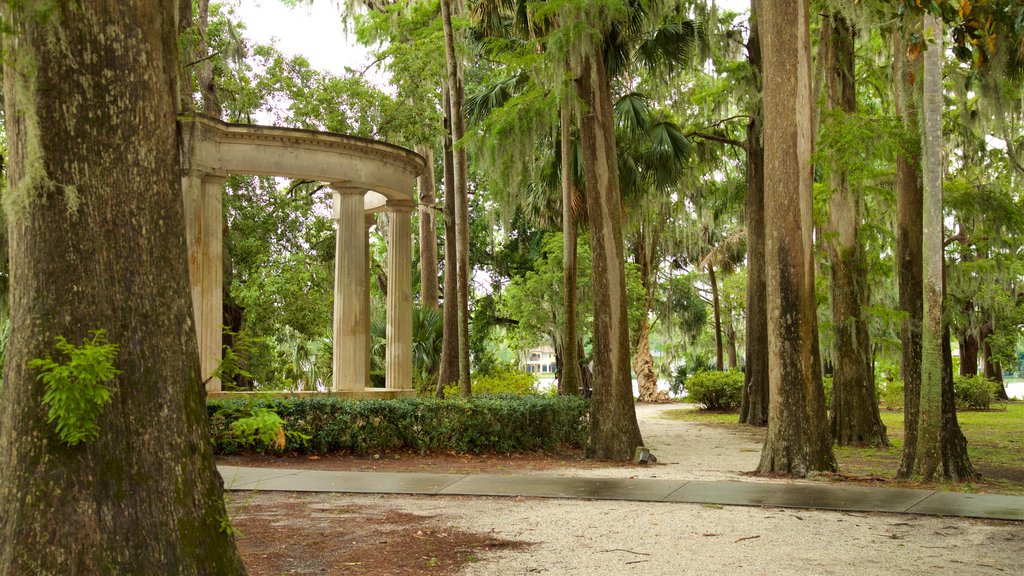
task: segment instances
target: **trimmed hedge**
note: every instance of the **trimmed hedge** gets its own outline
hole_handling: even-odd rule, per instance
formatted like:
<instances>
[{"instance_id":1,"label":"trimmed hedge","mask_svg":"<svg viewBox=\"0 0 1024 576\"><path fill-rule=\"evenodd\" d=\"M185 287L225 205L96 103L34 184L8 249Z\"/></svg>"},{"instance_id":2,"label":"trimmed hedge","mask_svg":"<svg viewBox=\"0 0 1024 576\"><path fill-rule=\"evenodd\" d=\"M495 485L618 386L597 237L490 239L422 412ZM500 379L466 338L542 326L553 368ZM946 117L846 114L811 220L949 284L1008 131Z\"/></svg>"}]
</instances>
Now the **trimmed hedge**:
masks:
<instances>
[{"instance_id":1,"label":"trimmed hedge","mask_svg":"<svg viewBox=\"0 0 1024 576\"><path fill-rule=\"evenodd\" d=\"M734 370L725 372L715 371L698 372L686 380L685 389L690 400L703 405L707 410L729 410L737 408L741 405L744 376L742 372Z\"/></svg>"},{"instance_id":2,"label":"trimmed hedge","mask_svg":"<svg viewBox=\"0 0 1024 576\"><path fill-rule=\"evenodd\" d=\"M589 432L589 401L578 397L486 396L440 400L429 398L409 398L393 400L345 400L328 396L302 398L269 398L210 400L207 407L215 453L226 454L237 453L248 449L231 431L231 423L259 408L273 410L284 422L284 431L291 436L306 438L300 443L289 442L284 450L317 453L339 452L365 454L409 449L421 452L448 451L477 453L488 452L508 453L548 449L561 445L580 447L585 446Z\"/></svg>"}]
</instances>

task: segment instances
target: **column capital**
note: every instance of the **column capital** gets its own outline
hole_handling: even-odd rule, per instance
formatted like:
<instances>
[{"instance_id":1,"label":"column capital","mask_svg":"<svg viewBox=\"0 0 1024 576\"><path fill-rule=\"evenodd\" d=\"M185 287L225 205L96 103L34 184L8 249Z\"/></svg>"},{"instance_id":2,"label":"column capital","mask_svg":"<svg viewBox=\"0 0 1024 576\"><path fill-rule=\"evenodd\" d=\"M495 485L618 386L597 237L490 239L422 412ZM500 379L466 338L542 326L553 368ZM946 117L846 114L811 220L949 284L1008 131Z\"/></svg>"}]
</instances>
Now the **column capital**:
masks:
<instances>
[{"instance_id":1,"label":"column capital","mask_svg":"<svg viewBox=\"0 0 1024 576\"><path fill-rule=\"evenodd\" d=\"M412 200L402 200L390 199L386 201L385 209L390 212L411 212L417 208L416 202Z\"/></svg>"},{"instance_id":2,"label":"column capital","mask_svg":"<svg viewBox=\"0 0 1024 576\"><path fill-rule=\"evenodd\" d=\"M368 231L370 227L376 224L377 219L375 213L366 213L364 216L364 222Z\"/></svg>"},{"instance_id":3,"label":"column capital","mask_svg":"<svg viewBox=\"0 0 1024 576\"><path fill-rule=\"evenodd\" d=\"M338 182L333 182L329 184L331 189L335 194L348 195L365 195L369 190L368 188L361 186L355 186L348 183Z\"/></svg>"}]
</instances>

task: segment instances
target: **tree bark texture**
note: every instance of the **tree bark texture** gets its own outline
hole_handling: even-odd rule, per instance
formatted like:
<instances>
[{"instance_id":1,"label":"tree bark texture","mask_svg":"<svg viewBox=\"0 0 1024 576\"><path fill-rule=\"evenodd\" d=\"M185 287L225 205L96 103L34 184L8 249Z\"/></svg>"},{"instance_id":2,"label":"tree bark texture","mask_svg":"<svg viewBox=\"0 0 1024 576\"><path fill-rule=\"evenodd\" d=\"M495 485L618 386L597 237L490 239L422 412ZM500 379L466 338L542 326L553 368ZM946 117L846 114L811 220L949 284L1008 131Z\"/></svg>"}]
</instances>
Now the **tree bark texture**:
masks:
<instances>
[{"instance_id":1,"label":"tree bark texture","mask_svg":"<svg viewBox=\"0 0 1024 576\"><path fill-rule=\"evenodd\" d=\"M454 162L450 125L451 108L449 102L449 91L446 83L442 89L446 123L443 154L444 207L443 211L445 244L444 259L443 312L443 327L442 350L436 396L443 397L443 387L459 381L459 365L458 344L459 336L457 284L456 234L455 221Z\"/></svg>"},{"instance_id":2,"label":"tree bark texture","mask_svg":"<svg viewBox=\"0 0 1024 576\"><path fill-rule=\"evenodd\" d=\"M456 257L457 273L459 386L461 395L468 398L471 394L468 291L470 271L469 266L468 181L468 171L466 150L461 141L464 134L464 115L463 111L464 91L461 66L455 51L455 39L452 21L454 0L440 0L445 40L452 138L455 146L453 168L454 172Z\"/></svg>"},{"instance_id":3,"label":"tree bark texture","mask_svg":"<svg viewBox=\"0 0 1024 576\"><path fill-rule=\"evenodd\" d=\"M833 437L839 446L855 445L888 446L886 430L880 416L871 363L871 345L864 310L869 300L866 263L858 237L861 215L859 194L851 189L845 167L833 160L830 172L829 220L826 231L832 278L831 302L834 330L833 358L835 363L833 379L833 398L830 423ZM856 112L854 33L849 23L840 14L822 17L820 56L825 62L825 107L829 112L839 111L850 116Z\"/></svg>"},{"instance_id":4,"label":"tree bark texture","mask_svg":"<svg viewBox=\"0 0 1024 576\"><path fill-rule=\"evenodd\" d=\"M941 117L943 108L942 95L943 25L938 19L926 11L923 21L924 39L928 43L924 52L922 113L923 123L923 170L922 252L923 274L923 318L922 327L920 411L918 417L918 439L916 472L929 481L941 474L942 440L943 318L943 250L942 183L944 171Z\"/></svg>"},{"instance_id":5,"label":"tree bark texture","mask_svg":"<svg viewBox=\"0 0 1024 576\"><path fill-rule=\"evenodd\" d=\"M943 341L942 416L941 432L942 478L948 481L964 482L977 478L967 451L967 441L959 426L956 411L949 326L944 326Z\"/></svg>"},{"instance_id":6,"label":"tree bark texture","mask_svg":"<svg viewBox=\"0 0 1024 576\"><path fill-rule=\"evenodd\" d=\"M429 145L421 145L416 147L419 154L424 157L426 164L426 170L418 177L419 199L418 216L420 248L420 303L423 307L436 310L438 306L439 291L438 286L438 263L436 226L434 214L436 200L433 147Z\"/></svg>"},{"instance_id":7,"label":"tree bark texture","mask_svg":"<svg viewBox=\"0 0 1024 576\"><path fill-rule=\"evenodd\" d=\"M727 320L724 330L725 334L726 352L726 356L727 362L726 366L728 370L733 370L738 368L737 344L737 337L732 317L730 316Z\"/></svg>"},{"instance_id":8,"label":"tree bark texture","mask_svg":"<svg viewBox=\"0 0 1024 576\"><path fill-rule=\"evenodd\" d=\"M958 340L960 355L960 359L959 376L973 376L978 374L978 359L980 348L978 335L971 329L969 320L974 313L974 304L970 299L964 302L964 313L967 320L964 328L958 335Z\"/></svg>"},{"instance_id":9,"label":"tree bark texture","mask_svg":"<svg viewBox=\"0 0 1024 576\"><path fill-rule=\"evenodd\" d=\"M560 109L560 142L563 248L563 302L564 312L562 337L562 361L557 391L561 395L575 395L580 393L580 375L579 358L575 344L577 339L577 226L572 207L576 192L573 180L571 136L571 112L567 98Z\"/></svg>"},{"instance_id":10,"label":"tree bark texture","mask_svg":"<svg viewBox=\"0 0 1024 576\"><path fill-rule=\"evenodd\" d=\"M907 314L901 329L901 377L904 383L904 444L897 476L908 479L913 473L917 447L917 421L919 410L921 371L921 326L923 310L921 217L923 197L920 168L921 162L918 115L919 105L915 96L913 79L921 79L921 63L919 58L912 58L909 53L906 39L920 21L909 19L895 29L893 37L894 65L893 90L897 113L902 120L906 135L902 151L896 158L897 226L897 263L900 310Z\"/></svg>"},{"instance_id":11,"label":"tree bark texture","mask_svg":"<svg viewBox=\"0 0 1024 576\"><path fill-rule=\"evenodd\" d=\"M719 371L724 371L724 351L722 339L721 314L721 310L717 279L713 264L708 261L707 269L712 298L712 303L716 352L716 369Z\"/></svg>"},{"instance_id":12,"label":"tree bark texture","mask_svg":"<svg viewBox=\"0 0 1024 576\"><path fill-rule=\"evenodd\" d=\"M210 0L198 0L196 25L198 29L197 56L196 61L201 60L197 65L196 77L200 92L204 114L213 118L221 119L222 113L222 107L217 93L214 75L213 59L208 57L208 34L209 8Z\"/></svg>"},{"instance_id":13,"label":"tree bark texture","mask_svg":"<svg viewBox=\"0 0 1024 576\"><path fill-rule=\"evenodd\" d=\"M656 261L656 246L649 234L650 225L644 222L639 225L633 241L634 257L639 267L641 281L644 292L643 310L640 323L633 360L633 371L637 375L638 389L638 400L642 402L657 402L668 401L668 395L657 390L657 377L650 348L650 334L651 328L649 317L654 298L652 282L652 262Z\"/></svg>"},{"instance_id":14,"label":"tree bark texture","mask_svg":"<svg viewBox=\"0 0 1024 576\"><path fill-rule=\"evenodd\" d=\"M11 146L8 190L12 318L0 412L0 575L176 574L245 574L231 532L209 438L189 286L176 121L178 71L175 3L124 0L90 4L87 9L73 3L48 4L44 11L25 3L4 4L4 83L6 126ZM29 361L51 355L57 360L56 336L78 345L99 328L118 349L114 364L121 373L110 382L111 401L98 416L99 438L70 447L61 441L43 403L45 388Z\"/></svg>"},{"instance_id":15,"label":"tree bark texture","mask_svg":"<svg viewBox=\"0 0 1024 576\"><path fill-rule=\"evenodd\" d=\"M643 444L633 402L630 367L623 238L621 221L622 202L620 193L610 87L600 47L595 45L582 58L579 77L576 81L579 96L589 109L581 111L579 122L583 152L591 251L594 318L594 383L591 411L591 434L587 451L587 457L614 460L630 459L636 447Z\"/></svg>"},{"instance_id":16,"label":"tree bark texture","mask_svg":"<svg viewBox=\"0 0 1024 576\"><path fill-rule=\"evenodd\" d=\"M835 469L822 386L814 286L811 141L811 98L809 20L807 0L762 3L759 20L764 62L764 118L765 156L766 293L768 317L769 380L770 394L768 427L758 472L804 476L811 471Z\"/></svg>"},{"instance_id":17,"label":"tree bark texture","mask_svg":"<svg viewBox=\"0 0 1024 576\"><path fill-rule=\"evenodd\" d=\"M746 325L744 385L739 422L757 426L766 426L768 419L768 356L765 263L764 194L764 154L762 134L763 110L759 99L751 111L746 133L746 175L747 189L744 208L747 232L747 260ZM747 46L749 63L757 80L757 87L760 91L761 51L758 24L758 1L751 3L750 35Z\"/></svg>"}]
</instances>

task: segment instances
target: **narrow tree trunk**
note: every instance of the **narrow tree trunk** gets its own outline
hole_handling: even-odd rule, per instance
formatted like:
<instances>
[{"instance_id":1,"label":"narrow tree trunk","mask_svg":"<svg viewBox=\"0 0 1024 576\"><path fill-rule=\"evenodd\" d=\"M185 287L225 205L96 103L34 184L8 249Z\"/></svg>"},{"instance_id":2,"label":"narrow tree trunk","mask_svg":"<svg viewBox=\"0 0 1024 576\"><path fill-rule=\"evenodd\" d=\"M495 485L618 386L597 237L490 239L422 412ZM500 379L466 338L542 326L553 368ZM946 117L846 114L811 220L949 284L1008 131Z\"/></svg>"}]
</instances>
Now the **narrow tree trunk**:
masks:
<instances>
[{"instance_id":1,"label":"narrow tree trunk","mask_svg":"<svg viewBox=\"0 0 1024 576\"><path fill-rule=\"evenodd\" d=\"M942 213L943 145L941 119L943 106L942 93L943 27L938 19L926 11L923 23L927 45L924 53L923 96L923 179L924 187L922 220L923 288L923 305L920 412L918 418L918 442L916 471L929 481L941 475L942 449L943 309L943 222Z\"/></svg>"},{"instance_id":2,"label":"narrow tree trunk","mask_svg":"<svg viewBox=\"0 0 1024 576\"><path fill-rule=\"evenodd\" d=\"M980 333L980 339L983 343L982 347L983 359L983 376L988 379L993 381L997 384L995 396L997 400L1009 400L1002 374L1000 363L993 358L990 344L987 339L994 331L994 323L990 320L982 326Z\"/></svg>"},{"instance_id":3,"label":"narrow tree trunk","mask_svg":"<svg viewBox=\"0 0 1024 576\"><path fill-rule=\"evenodd\" d=\"M576 191L573 181L573 164L571 156L571 112L567 102L562 105L560 112L560 138L562 209L563 249L563 294L564 322L562 337L563 345L563 361L559 378L558 391L560 395L575 395L580 393L579 359L575 344L577 337L577 227L572 208Z\"/></svg>"},{"instance_id":4,"label":"narrow tree trunk","mask_svg":"<svg viewBox=\"0 0 1024 576\"><path fill-rule=\"evenodd\" d=\"M922 265L922 233L921 220L923 196L920 169L920 145L918 141L907 139L896 159L897 219L897 260L900 310L906 314L901 331L901 377L904 383L904 443L897 477L908 478L912 475L916 459L921 373L921 326L923 310ZM893 90L897 111L908 134L919 134L919 125L917 120L918 106L914 94L912 79L920 80L921 74L920 60L913 60L909 57L904 34L909 36L919 24L919 20L913 19L896 26L893 37L894 67Z\"/></svg>"},{"instance_id":5,"label":"narrow tree trunk","mask_svg":"<svg viewBox=\"0 0 1024 576\"><path fill-rule=\"evenodd\" d=\"M591 435L586 454L591 458L623 460L631 458L636 447L643 443L636 417L631 384L625 275L621 219L622 201L620 193L610 89L602 52L596 44L582 58L577 88L582 101L588 106L579 119L582 147L584 155L592 266L593 304L595 310L604 312L594 314L594 385L591 409Z\"/></svg>"},{"instance_id":6,"label":"narrow tree trunk","mask_svg":"<svg viewBox=\"0 0 1024 576\"><path fill-rule=\"evenodd\" d=\"M975 376L978 372L979 341L977 335L967 326L958 336L960 359L959 376ZM967 300L964 305L964 312L966 317L970 318L974 311L973 301ZM965 323L969 325L970 321Z\"/></svg>"},{"instance_id":7,"label":"narrow tree trunk","mask_svg":"<svg viewBox=\"0 0 1024 576\"><path fill-rule=\"evenodd\" d=\"M444 206L443 212L445 245L444 258L443 312L443 329L442 350L437 388L434 394L438 397L443 397L443 386L458 382L459 374L458 333L458 313L455 217L453 152L450 125L450 112L448 85L442 88L446 127L443 152Z\"/></svg>"},{"instance_id":8,"label":"narrow tree trunk","mask_svg":"<svg viewBox=\"0 0 1024 576\"><path fill-rule=\"evenodd\" d=\"M888 446L887 430L881 420L871 366L871 347L868 328L863 310L868 304L867 268L858 237L860 218L860 197L850 188L845 167L833 160L830 172L829 220L826 235L832 275L832 310L834 329L834 357L833 396L831 418L832 435L838 445ZM822 45L818 48L825 67L825 106L828 111L840 111L849 116L856 112L854 32L843 16L833 15L822 17Z\"/></svg>"},{"instance_id":9,"label":"narrow tree trunk","mask_svg":"<svg viewBox=\"0 0 1024 576\"><path fill-rule=\"evenodd\" d=\"M765 141L765 212L770 403L768 427L758 472L804 476L814 470L835 470L822 387L814 285L811 142L811 90L808 4L806 0L783 4L767 2L760 5L760 29L764 59L764 132L772 136Z\"/></svg>"},{"instance_id":10,"label":"narrow tree trunk","mask_svg":"<svg viewBox=\"0 0 1024 576\"><path fill-rule=\"evenodd\" d=\"M764 153L762 135L763 110L759 99L751 111L746 134L746 170L747 190L744 209L746 222L748 251L744 387L739 422L757 426L767 426L769 401L766 281L765 259L764 198ZM761 53L758 20L758 2L751 3L750 35L747 46L749 63L757 79L757 88L760 89Z\"/></svg>"},{"instance_id":11,"label":"narrow tree trunk","mask_svg":"<svg viewBox=\"0 0 1024 576\"><path fill-rule=\"evenodd\" d=\"M724 354L723 349L720 304L716 274L713 266L709 261L707 268L712 296L712 301L716 350L716 369L719 371L724 371Z\"/></svg>"},{"instance_id":12,"label":"narrow tree trunk","mask_svg":"<svg viewBox=\"0 0 1024 576\"><path fill-rule=\"evenodd\" d=\"M236 551L210 444L188 278L176 119L178 97L172 80L178 71L175 3L124 1L81 5L55 2L42 10L36 4L7 3L2 7L6 130L10 142L9 188L5 191L10 261L11 328L0 405L0 575L167 574L245 574ZM99 437L71 447L63 442L47 418L46 388L29 362L49 356L65 362L54 346L58 336L78 345L94 330L103 330L118 350L113 364L121 372L110 381L110 402L96 418Z\"/></svg>"},{"instance_id":13,"label":"narrow tree trunk","mask_svg":"<svg viewBox=\"0 0 1024 576\"><path fill-rule=\"evenodd\" d=\"M201 96L204 114L213 118L220 119L222 114L222 107L217 93L214 75L213 59L208 57L208 31L209 9L210 0L198 0L197 13L198 42L197 46L198 60L196 77Z\"/></svg>"},{"instance_id":14,"label":"narrow tree trunk","mask_svg":"<svg viewBox=\"0 0 1024 576\"><path fill-rule=\"evenodd\" d=\"M967 452L967 441L959 426L956 411L949 326L944 327L943 341L942 414L941 434L942 470L942 478L949 481L963 482L972 480L977 477Z\"/></svg>"},{"instance_id":15,"label":"narrow tree trunk","mask_svg":"<svg viewBox=\"0 0 1024 576\"><path fill-rule=\"evenodd\" d=\"M737 338L735 329L731 315L730 315L727 320L725 328L725 332L727 367L728 370L734 370L738 368L737 347Z\"/></svg>"},{"instance_id":16,"label":"narrow tree trunk","mask_svg":"<svg viewBox=\"0 0 1024 576\"><path fill-rule=\"evenodd\" d=\"M421 306L430 309L437 309L439 296L438 283L438 264L436 226L434 215L436 199L433 148L429 145L419 145L416 150L426 160L426 168L423 174L418 178L419 198L418 216L419 224L420 256L420 284L421 288L420 301Z\"/></svg>"},{"instance_id":17,"label":"narrow tree trunk","mask_svg":"<svg viewBox=\"0 0 1024 576\"><path fill-rule=\"evenodd\" d=\"M461 141L464 134L464 120L463 107L464 91L460 64L455 52L455 38L452 24L454 1L450 0L441 0L441 8L445 42L450 110L451 132L455 146L453 167L454 175L456 259L457 277L459 385L461 395L468 398L471 394L468 289L470 272L469 268L468 183L468 171L466 151Z\"/></svg>"}]
</instances>

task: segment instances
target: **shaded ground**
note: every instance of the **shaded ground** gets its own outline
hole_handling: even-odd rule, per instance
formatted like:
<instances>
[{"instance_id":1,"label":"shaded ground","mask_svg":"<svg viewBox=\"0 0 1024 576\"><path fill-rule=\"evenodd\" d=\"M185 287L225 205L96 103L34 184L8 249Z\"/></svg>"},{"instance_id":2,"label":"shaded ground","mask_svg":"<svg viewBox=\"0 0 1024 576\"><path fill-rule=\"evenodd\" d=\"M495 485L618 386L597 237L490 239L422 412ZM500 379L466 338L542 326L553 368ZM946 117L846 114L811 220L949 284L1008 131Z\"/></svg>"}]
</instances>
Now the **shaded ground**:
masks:
<instances>
[{"instance_id":1,"label":"shaded ground","mask_svg":"<svg viewBox=\"0 0 1024 576\"><path fill-rule=\"evenodd\" d=\"M274 493L228 493L227 502L240 553L251 576L275 576L281 574L351 575L376 575L457 574L464 565L478 561L484 553L525 548L527 544L504 539L488 533L474 533L447 526L437 515L422 515L388 507L382 507L333 498L329 495Z\"/></svg>"},{"instance_id":2,"label":"shaded ground","mask_svg":"<svg viewBox=\"0 0 1024 576\"><path fill-rule=\"evenodd\" d=\"M975 575L1019 573L1024 531L1021 524L946 518L684 504L496 498L427 497L249 492L229 494L229 509L242 553L251 575L304 574L457 574L476 576L527 574L607 576L676 574L869 575L959 573ZM640 405L637 413L646 443L660 459L658 465L645 467L588 462L576 451L516 455L388 454L371 457L329 456L324 458L256 456L217 459L223 464L331 470L533 474L567 476L790 481L746 476L757 465L764 430L736 424L736 414L710 414L681 409L679 405ZM1021 413L991 425L985 415L960 415L976 465L988 478L969 489L1024 494L1014 480L1024 468L1017 463L1024 436L1024 404ZM889 412L882 414L897 448L837 450L843 471L859 482L896 486L889 478L896 466L903 414ZM848 480L842 476L817 481Z\"/></svg>"}]
</instances>

